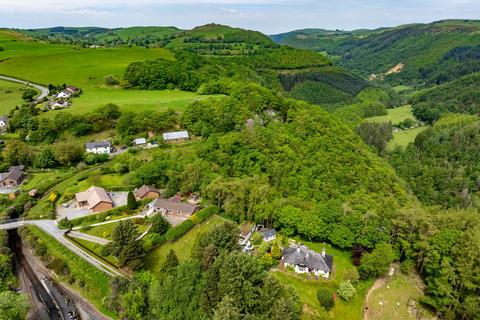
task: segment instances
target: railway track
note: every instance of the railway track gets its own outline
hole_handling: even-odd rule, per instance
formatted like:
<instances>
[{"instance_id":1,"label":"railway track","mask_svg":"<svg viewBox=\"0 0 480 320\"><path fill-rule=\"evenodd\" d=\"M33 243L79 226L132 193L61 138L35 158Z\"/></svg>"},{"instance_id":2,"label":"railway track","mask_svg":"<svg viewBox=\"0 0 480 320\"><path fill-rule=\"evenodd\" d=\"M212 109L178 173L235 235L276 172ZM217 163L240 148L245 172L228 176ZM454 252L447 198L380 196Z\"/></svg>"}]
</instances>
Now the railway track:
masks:
<instances>
[{"instance_id":1,"label":"railway track","mask_svg":"<svg viewBox=\"0 0 480 320\"><path fill-rule=\"evenodd\" d=\"M99 312L97 310L87 303L83 299L73 292L66 288L62 285L57 283L55 283L55 285L58 289L64 296L69 298L77 307L80 307L86 312L92 316L96 317L96 319L101 320L111 320L110 318L105 316Z\"/></svg>"},{"instance_id":2,"label":"railway track","mask_svg":"<svg viewBox=\"0 0 480 320\"><path fill-rule=\"evenodd\" d=\"M30 319L38 320L42 320L36 303L35 301L34 294L32 291L32 286L31 288L30 282L23 269L24 268L20 268L19 275L21 279L21 281L24 285L24 289L28 296L29 302L30 300L31 310L31 317Z\"/></svg>"}]
</instances>

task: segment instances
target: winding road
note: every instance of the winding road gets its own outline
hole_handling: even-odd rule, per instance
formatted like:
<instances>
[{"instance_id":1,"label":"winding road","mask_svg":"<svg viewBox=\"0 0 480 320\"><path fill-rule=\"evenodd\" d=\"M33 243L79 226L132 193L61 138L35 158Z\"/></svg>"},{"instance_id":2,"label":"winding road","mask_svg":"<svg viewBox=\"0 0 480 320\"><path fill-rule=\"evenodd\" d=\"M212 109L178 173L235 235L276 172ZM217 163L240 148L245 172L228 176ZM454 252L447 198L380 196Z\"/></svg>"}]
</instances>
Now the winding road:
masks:
<instances>
[{"instance_id":1,"label":"winding road","mask_svg":"<svg viewBox=\"0 0 480 320\"><path fill-rule=\"evenodd\" d=\"M47 97L49 93L49 89L43 86L19 79L13 77L0 75L0 80L2 80L23 84L32 87L40 91L42 93L34 100L39 101L40 101Z\"/></svg>"}]
</instances>

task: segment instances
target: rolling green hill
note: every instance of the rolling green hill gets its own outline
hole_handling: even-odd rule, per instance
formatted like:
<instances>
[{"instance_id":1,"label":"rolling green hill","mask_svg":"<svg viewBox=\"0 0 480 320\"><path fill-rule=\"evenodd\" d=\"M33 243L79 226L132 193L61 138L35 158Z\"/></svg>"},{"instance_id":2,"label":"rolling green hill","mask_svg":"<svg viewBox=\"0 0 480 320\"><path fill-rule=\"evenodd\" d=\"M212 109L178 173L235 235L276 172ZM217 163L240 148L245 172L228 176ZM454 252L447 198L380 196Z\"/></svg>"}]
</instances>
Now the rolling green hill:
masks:
<instances>
[{"instance_id":1,"label":"rolling green hill","mask_svg":"<svg viewBox=\"0 0 480 320\"><path fill-rule=\"evenodd\" d=\"M455 79L460 76L475 72L480 70L480 65L478 61L479 51L478 44L480 40L480 21L462 20L447 20L426 24L414 24L368 31L362 30L349 32L316 30L300 30L288 34L272 36L277 42L300 48L306 48L317 51L325 51L330 55L341 57L339 63L343 66L365 77L375 74L380 76L385 74L400 63L404 65L403 69L399 72L384 76L385 80L394 84L426 85L434 85Z\"/></svg>"}]
</instances>

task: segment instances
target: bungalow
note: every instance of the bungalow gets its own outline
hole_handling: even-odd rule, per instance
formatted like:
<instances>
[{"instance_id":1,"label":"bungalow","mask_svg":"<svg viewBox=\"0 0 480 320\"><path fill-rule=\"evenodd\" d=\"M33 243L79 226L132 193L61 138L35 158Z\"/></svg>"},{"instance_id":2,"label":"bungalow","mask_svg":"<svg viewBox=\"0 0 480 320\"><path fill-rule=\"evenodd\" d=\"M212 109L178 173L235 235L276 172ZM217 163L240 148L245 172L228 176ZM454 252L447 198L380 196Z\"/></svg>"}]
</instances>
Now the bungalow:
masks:
<instances>
[{"instance_id":1,"label":"bungalow","mask_svg":"<svg viewBox=\"0 0 480 320\"><path fill-rule=\"evenodd\" d=\"M282 255L282 262L285 267L293 267L296 273L312 273L316 276L321 276L327 279L332 271L333 263L333 255L327 255L324 247L321 254L309 249L308 247L301 245L296 245L284 249Z\"/></svg>"},{"instance_id":2,"label":"bungalow","mask_svg":"<svg viewBox=\"0 0 480 320\"><path fill-rule=\"evenodd\" d=\"M2 173L0 173L0 185L5 188L12 188L16 187L22 183L25 177L24 168L23 164L18 166L13 166L9 168L8 172Z\"/></svg>"},{"instance_id":3,"label":"bungalow","mask_svg":"<svg viewBox=\"0 0 480 320\"><path fill-rule=\"evenodd\" d=\"M111 143L108 141L103 141L99 142L87 142L86 145L86 152L88 153L101 154L110 154L111 152Z\"/></svg>"},{"instance_id":4,"label":"bungalow","mask_svg":"<svg viewBox=\"0 0 480 320\"><path fill-rule=\"evenodd\" d=\"M160 197L160 191L155 188L155 187L147 185L143 185L143 186L139 188L134 191L134 194L137 200L148 199L155 199Z\"/></svg>"},{"instance_id":5,"label":"bungalow","mask_svg":"<svg viewBox=\"0 0 480 320\"><path fill-rule=\"evenodd\" d=\"M133 140L133 144L137 146L142 146L147 144L147 142L145 138L137 138Z\"/></svg>"},{"instance_id":6,"label":"bungalow","mask_svg":"<svg viewBox=\"0 0 480 320\"><path fill-rule=\"evenodd\" d=\"M263 236L263 240L266 242L268 242L272 241L276 239L276 231L273 229L263 229L259 231L262 236Z\"/></svg>"},{"instance_id":7,"label":"bungalow","mask_svg":"<svg viewBox=\"0 0 480 320\"><path fill-rule=\"evenodd\" d=\"M7 129L8 125L8 118L5 116L0 116L0 131L3 131Z\"/></svg>"},{"instance_id":8,"label":"bungalow","mask_svg":"<svg viewBox=\"0 0 480 320\"><path fill-rule=\"evenodd\" d=\"M49 105L50 107L50 109L54 110L60 108L65 108L69 107L69 103L66 101L60 102L62 101L55 101L57 102L53 102Z\"/></svg>"},{"instance_id":9,"label":"bungalow","mask_svg":"<svg viewBox=\"0 0 480 320\"><path fill-rule=\"evenodd\" d=\"M199 210L199 206L189 204L189 203L171 201L170 199L157 199L153 205L155 212L161 212L162 215L175 215L185 217L187 218L191 216Z\"/></svg>"},{"instance_id":10,"label":"bungalow","mask_svg":"<svg viewBox=\"0 0 480 320\"><path fill-rule=\"evenodd\" d=\"M166 144L167 143L177 143L189 140L189 136L188 131L180 131L176 132L169 132L163 133L163 138Z\"/></svg>"},{"instance_id":11,"label":"bungalow","mask_svg":"<svg viewBox=\"0 0 480 320\"><path fill-rule=\"evenodd\" d=\"M86 207L90 210L94 212L99 212L108 210L113 208L113 202L107 192L102 188L93 186L86 190L87 191L80 192L75 195L75 200L80 207Z\"/></svg>"}]
</instances>

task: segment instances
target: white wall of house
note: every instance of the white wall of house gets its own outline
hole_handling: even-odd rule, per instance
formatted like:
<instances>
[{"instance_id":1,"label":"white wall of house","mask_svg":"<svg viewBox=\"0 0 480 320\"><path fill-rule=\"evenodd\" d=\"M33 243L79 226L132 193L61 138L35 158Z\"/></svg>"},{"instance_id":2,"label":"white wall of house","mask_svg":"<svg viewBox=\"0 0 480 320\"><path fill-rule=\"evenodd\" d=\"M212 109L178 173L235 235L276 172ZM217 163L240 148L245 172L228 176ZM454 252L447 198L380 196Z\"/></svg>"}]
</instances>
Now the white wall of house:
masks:
<instances>
[{"instance_id":1,"label":"white wall of house","mask_svg":"<svg viewBox=\"0 0 480 320\"><path fill-rule=\"evenodd\" d=\"M86 152L90 153L99 154L110 154L111 150L110 151L110 147L103 147L99 148L88 148L87 147Z\"/></svg>"},{"instance_id":2,"label":"white wall of house","mask_svg":"<svg viewBox=\"0 0 480 320\"><path fill-rule=\"evenodd\" d=\"M302 267L298 265L293 265L288 263L284 263L284 266L293 268L295 272L301 274L308 273L308 268L306 267ZM325 272L322 270L315 270L313 271L315 275L320 277L329 278L329 272Z\"/></svg>"}]
</instances>

